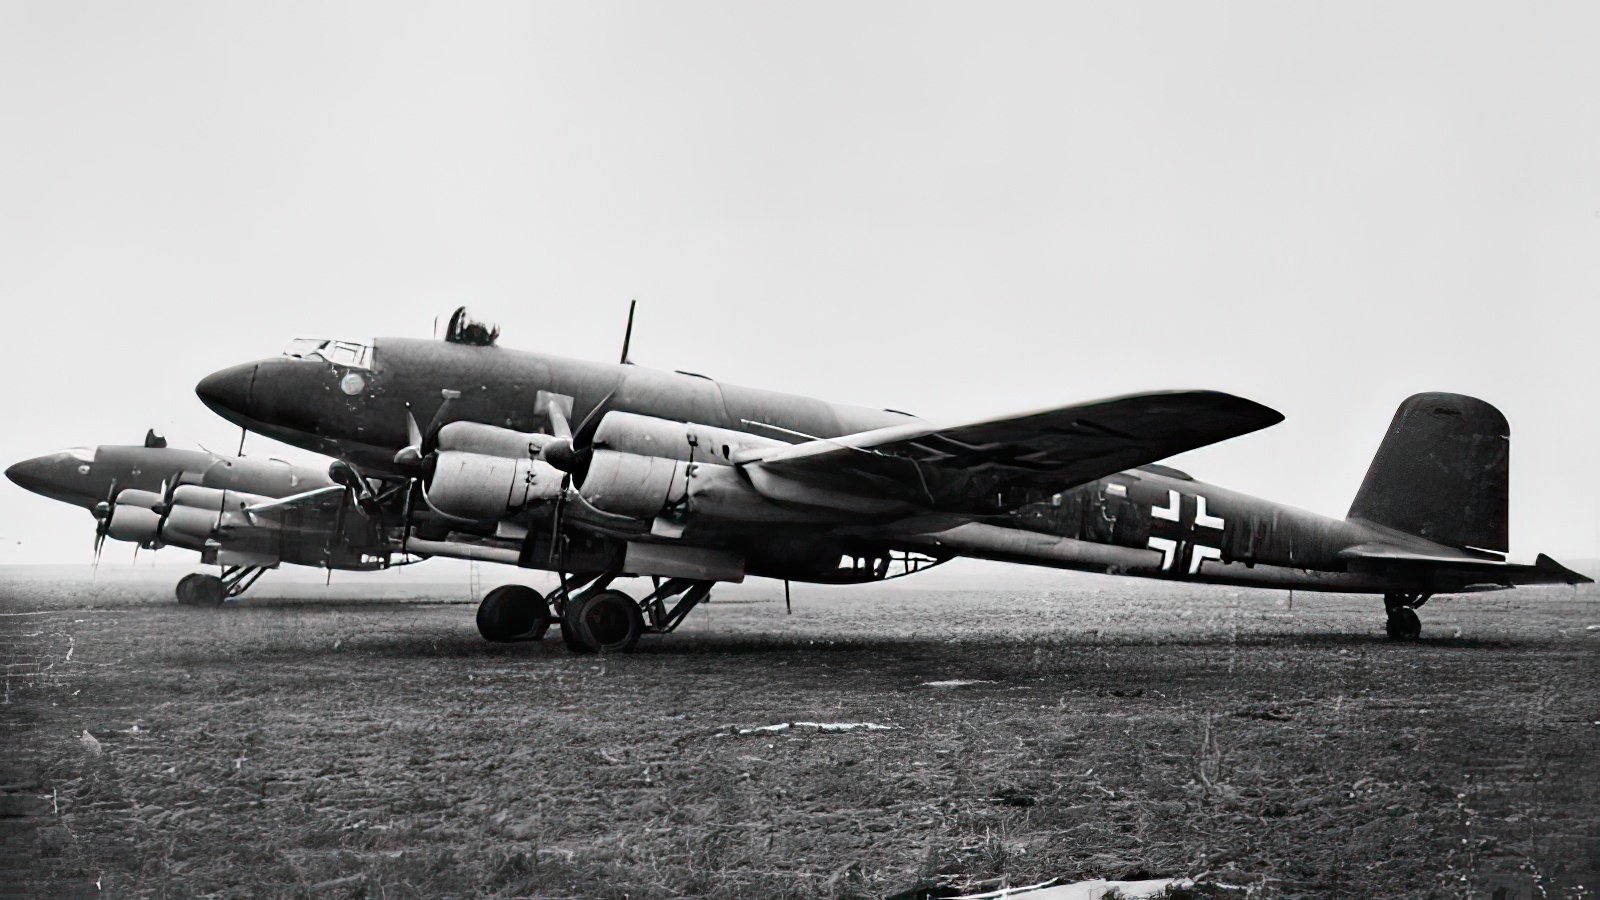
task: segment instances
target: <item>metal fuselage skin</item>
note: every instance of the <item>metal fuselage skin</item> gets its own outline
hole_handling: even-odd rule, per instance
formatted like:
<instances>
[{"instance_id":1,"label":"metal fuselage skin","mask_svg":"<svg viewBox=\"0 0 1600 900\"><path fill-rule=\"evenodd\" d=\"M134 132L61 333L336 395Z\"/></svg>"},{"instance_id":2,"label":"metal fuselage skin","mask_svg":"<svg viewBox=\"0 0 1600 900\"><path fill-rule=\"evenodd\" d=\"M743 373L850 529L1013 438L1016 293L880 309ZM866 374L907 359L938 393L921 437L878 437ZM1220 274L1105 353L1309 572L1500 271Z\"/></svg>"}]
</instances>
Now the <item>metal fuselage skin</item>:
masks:
<instances>
[{"instance_id":1,"label":"metal fuselage skin","mask_svg":"<svg viewBox=\"0 0 1600 900\"><path fill-rule=\"evenodd\" d=\"M282 461L220 456L206 451L124 445L104 445L43 455L16 463L6 470L7 476L19 486L52 499L89 509L111 498L113 492L130 489L158 492L169 486L188 484L273 497L280 497L333 484L324 470L292 465Z\"/></svg>"},{"instance_id":2,"label":"metal fuselage skin","mask_svg":"<svg viewBox=\"0 0 1600 900\"><path fill-rule=\"evenodd\" d=\"M819 561L866 549L923 551L938 556L958 555L1081 570L1200 582L1330 591L1435 593L1475 588L1484 580L1483 571L1432 564L1355 561L1340 555L1350 548L1379 541L1469 563L1479 556L1365 523L1328 518L1194 481L1154 466L1101 479L1007 514L978 521L939 515L878 526L806 529L733 529L689 535L710 545L734 546L750 557L749 573L804 581ZM196 392L211 409L234 423L290 444L350 460L374 472L394 472L393 454L407 444L406 411L425 424L439 407L443 389L461 392L448 417L530 432L548 429L540 392L571 397L574 425L599 407L774 436L754 423L770 424L793 434L834 437L917 420L909 415L724 384L704 377L499 348L392 338L377 340L371 369L356 369L316 359L272 358L228 368L203 379Z\"/></svg>"},{"instance_id":3,"label":"metal fuselage skin","mask_svg":"<svg viewBox=\"0 0 1600 900\"><path fill-rule=\"evenodd\" d=\"M1150 468L1121 473L1064 492L1046 502L1023 507L999 522L1009 533L991 525L962 526L941 537L939 546L984 558L1107 573L1216 584L1362 593L1449 593L1487 585L1483 571L1470 566L1486 557L1364 522L1334 519ZM1459 558L1461 565L1363 560L1340 556L1352 548L1379 543L1432 556Z\"/></svg>"},{"instance_id":4,"label":"metal fuselage skin","mask_svg":"<svg viewBox=\"0 0 1600 900\"><path fill-rule=\"evenodd\" d=\"M833 437L916 420L906 414L831 403L801 396L728 385L705 377L625 365L596 363L510 349L397 338L376 340L373 368L359 369L314 359L279 357L236 366L206 377L196 392L212 410L241 426L289 444L349 460L371 472L394 473L394 452L407 444L406 419L408 408L419 424L426 425L442 403L441 390L460 391L449 417L527 432L548 431L546 412L539 407L540 392L572 398L571 421L576 427L604 400L605 408L762 434L743 423L747 420L817 437Z\"/></svg>"}]
</instances>

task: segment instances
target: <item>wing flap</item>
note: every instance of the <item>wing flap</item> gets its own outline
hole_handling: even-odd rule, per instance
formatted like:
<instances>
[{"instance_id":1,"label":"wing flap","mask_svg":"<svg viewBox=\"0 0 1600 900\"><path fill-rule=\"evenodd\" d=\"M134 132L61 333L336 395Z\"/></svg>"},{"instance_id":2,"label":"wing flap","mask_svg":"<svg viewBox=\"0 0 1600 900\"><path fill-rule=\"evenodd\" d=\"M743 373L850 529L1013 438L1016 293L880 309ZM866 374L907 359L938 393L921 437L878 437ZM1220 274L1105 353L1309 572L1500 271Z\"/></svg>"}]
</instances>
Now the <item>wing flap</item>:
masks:
<instances>
[{"instance_id":1,"label":"wing flap","mask_svg":"<svg viewBox=\"0 0 1600 900\"><path fill-rule=\"evenodd\" d=\"M1141 394L940 428L920 422L767 450L743 463L768 479L781 479L798 487L876 497L940 511L974 514L998 514L1095 479L1273 425L1284 417L1268 407L1222 392L1196 391Z\"/></svg>"}]
</instances>

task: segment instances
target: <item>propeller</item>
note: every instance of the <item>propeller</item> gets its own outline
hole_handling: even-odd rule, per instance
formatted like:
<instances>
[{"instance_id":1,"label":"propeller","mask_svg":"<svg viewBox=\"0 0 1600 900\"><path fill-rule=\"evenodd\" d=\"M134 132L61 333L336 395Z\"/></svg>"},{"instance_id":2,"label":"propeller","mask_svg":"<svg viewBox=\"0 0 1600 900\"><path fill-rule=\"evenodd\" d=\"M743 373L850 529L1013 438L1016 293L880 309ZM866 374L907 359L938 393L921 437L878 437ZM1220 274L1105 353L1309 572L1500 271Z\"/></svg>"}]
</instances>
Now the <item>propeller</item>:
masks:
<instances>
[{"instance_id":1,"label":"propeller","mask_svg":"<svg viewBox=\"0 0 1600 900\"><path fill-rule=\"evenodd\" d=\"M96 570L101 557L104 543L109 533L110 524L114 508L117 489L117 482L114 478L110 484L106 500L101 501L93 508L93 514L97 520L93 544L93 563Z\"/></svg>"},{"instance_id":2,"label":"propeller","mask_svg":"<svg viewBox=\"0 0 1600 900\"><path fill-rule=\"evenodd\" d=\"M411 470L419 467L424 459L437 449L439 431L449 422L448 412L454 402L462 396L460 390L442 389L441 394L443 401L437 409L425 431L419 427L409 403L406 404L406 423L408 444L395 454L394 463Z\"/></svg>"},{"instance_id":3,"label":"propeller","mask_svg":"<svg viewBox=\"0 0 1600 900\"><path fill-rule=\"evenodd\" d=\"M550 555L547 562L554 562L559 554L558 572L565 572L566 549L562 526L569 494L587 473L594 451L593 442L600 423L618 389L614 388L599 401L574 431L571 427L559 403L552 399L548 407L551 428L555 438L540 451L539 458L553 467L567 473L552 510Z\"/></svg>"},{"instance_id":4,"label":"propeller","mask_svg":"<svg viewBox=\"0 0 1600 900\"><path fill-rule=\"evenodd\" d=\"M575 430L571 428L559 404L552 399L547 409L555 439L545 445L538 456L541 460L581 481L586 474L593 454L593 440L602 419L618 389L614 388L597 403Z\"/></svg>"},{"instance_id":5,"label":"propeller","mask_svg":"<svg viewBox=\"0 0 1600 900\"><path fill-rule=\"evenodd\" d=\"M369 483L359 470L350 462L340 459L330 464L328 474L330 479L346 489L342 497L340 509L341 515L345 506L353 499L362 514L370 514L375 511L377 502Z\"/></svg>"},{"instance_id":6,"label":"propeller","mask_svg":"<svg viewBox=\"0 0 1600 900\"><path fill-rule=\"evenodd\" d=\"M334 526L323 549L324 565L328 570L330 582L334 547L344 536L344 527L347 509L353 500L365 515L365 504L370 503L371 488L358 469L347 461L337 458L329 466L328 474L330 479L344 488L340 495L340 502L336 509Z\"/></svg>"}]
</instances>

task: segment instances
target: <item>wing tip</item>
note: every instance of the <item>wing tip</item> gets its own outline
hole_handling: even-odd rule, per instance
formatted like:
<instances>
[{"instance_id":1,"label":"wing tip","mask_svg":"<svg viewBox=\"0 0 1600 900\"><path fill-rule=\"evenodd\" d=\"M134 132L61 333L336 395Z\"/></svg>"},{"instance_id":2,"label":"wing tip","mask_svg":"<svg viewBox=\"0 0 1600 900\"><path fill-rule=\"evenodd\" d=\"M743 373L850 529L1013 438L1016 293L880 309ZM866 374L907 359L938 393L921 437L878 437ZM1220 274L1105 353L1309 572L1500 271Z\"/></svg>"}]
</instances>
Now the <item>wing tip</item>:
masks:
<instances>
[{"instance_id":1,"label":"wing tip","mask_svg":"<svg viewBox=\"0 0 1600 900\"><path fill-rule=\"evenodd\" d=\"M1253 400L1223 391L1201 390L1201 391L1184 392L1189 396L1202 397L1251 426L1240 434L1272 426L1285 421L1286 417L1282 412Z\"/></svg>"}]
</instances>

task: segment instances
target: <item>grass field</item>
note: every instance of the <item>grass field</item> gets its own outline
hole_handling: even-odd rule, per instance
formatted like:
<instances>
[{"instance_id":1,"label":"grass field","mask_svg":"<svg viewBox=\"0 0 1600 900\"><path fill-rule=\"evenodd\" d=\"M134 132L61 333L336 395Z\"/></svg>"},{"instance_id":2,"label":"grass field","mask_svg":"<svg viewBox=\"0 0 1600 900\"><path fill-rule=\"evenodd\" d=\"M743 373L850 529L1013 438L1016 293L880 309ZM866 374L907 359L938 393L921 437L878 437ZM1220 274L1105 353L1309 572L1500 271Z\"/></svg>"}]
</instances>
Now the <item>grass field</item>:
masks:
<instances>
[{"instance_id":1,"label":"grass field","mask_svg":"<svg viewBox=\"0 0 1600 900\"><path fill-rule=\"evenodd\" d=\"M460 586L261 586L259 593L223 610L178 607L169 600L174 573L113 582L13 574L0 582L0 634L7 669L0 767L5 882L17 896L617 897L877 897L929 887L976 889L1056 878L1199 876L1270 897L1585 897L1600 883L1600 635L1600 592L1540 589L1433 602L1424 611L1425 641L1405 646L1383 641L1377 599L1240 591L1047 573L997 586L914 580L866 589L796 588L794 615L784 615L781 589L759 583L722 590L674 636L647 639L633 656L573 657L553 637L540 644L488 646L475 634L471 605L414 602L463 598ZM752 730L793 722L872 723L883 728Z\"/></svg>"}]
</instances>

